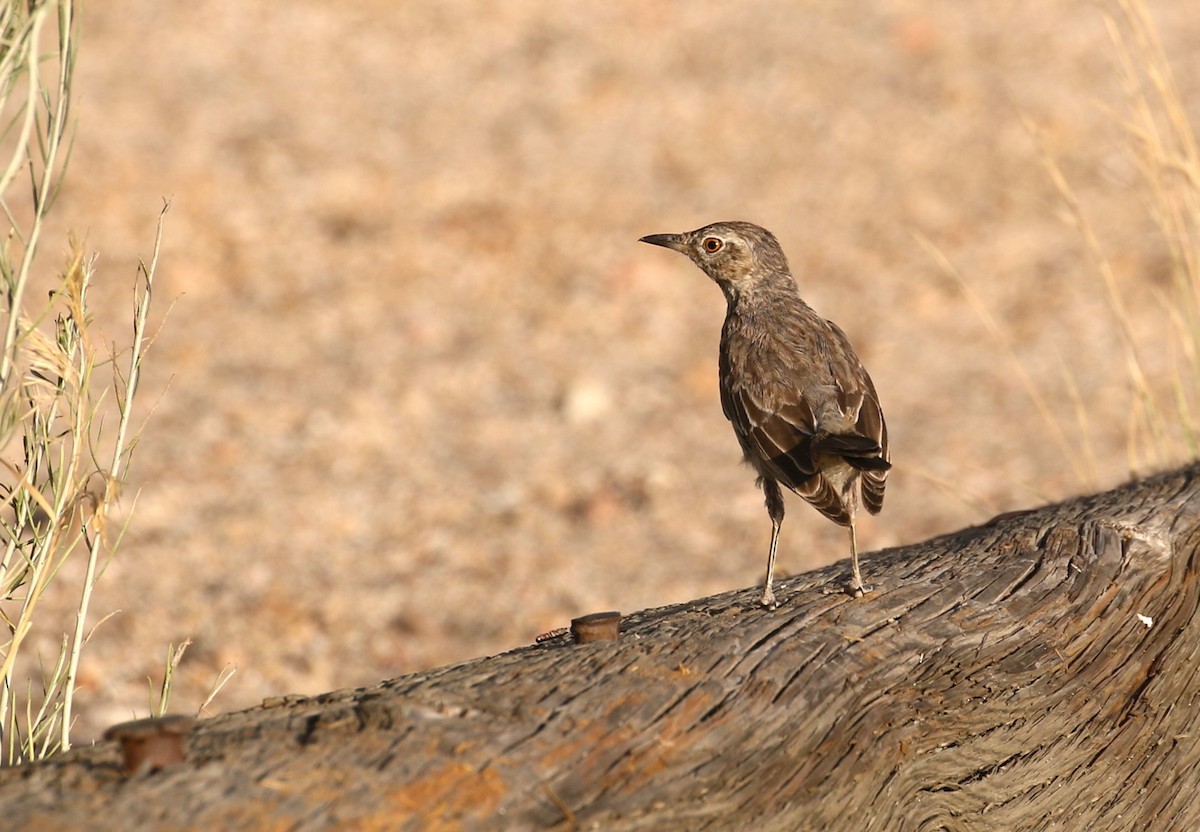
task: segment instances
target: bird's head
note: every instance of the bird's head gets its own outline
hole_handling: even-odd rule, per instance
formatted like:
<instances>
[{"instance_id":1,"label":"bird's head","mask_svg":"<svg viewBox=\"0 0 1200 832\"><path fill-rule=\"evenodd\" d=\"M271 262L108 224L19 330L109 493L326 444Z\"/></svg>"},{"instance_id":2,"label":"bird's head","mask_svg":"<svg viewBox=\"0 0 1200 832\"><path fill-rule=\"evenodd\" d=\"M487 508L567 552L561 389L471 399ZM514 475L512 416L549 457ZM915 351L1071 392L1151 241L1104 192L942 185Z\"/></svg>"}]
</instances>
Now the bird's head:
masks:
<instances>
[{"instance_id":1,"label":"bird's head","mask_svg":"<svg viewBox=\"0 0 1200 832\"><path fill-rule=\"evenodd\" d=\"M730 221L714 223L692 231L678 234L657 234L644 237L639 241L668 248L685 254L730 296L736 296L747 289L764 281L785 277L790 280L790 273L785 255L773 234L765 229L748 222Z\"/></svg>"}]
</instances>

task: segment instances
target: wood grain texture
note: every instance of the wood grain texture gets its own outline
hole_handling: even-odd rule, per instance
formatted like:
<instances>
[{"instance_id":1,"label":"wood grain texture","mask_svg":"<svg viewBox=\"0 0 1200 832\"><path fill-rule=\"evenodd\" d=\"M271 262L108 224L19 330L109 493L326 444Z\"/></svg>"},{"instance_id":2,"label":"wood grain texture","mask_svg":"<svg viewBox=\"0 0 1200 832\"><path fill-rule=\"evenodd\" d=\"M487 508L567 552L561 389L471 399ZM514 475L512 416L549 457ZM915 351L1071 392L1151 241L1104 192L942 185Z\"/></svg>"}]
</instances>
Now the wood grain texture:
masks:
<instances>
[{"instance_id":1,"label":"wood grain texture","mask_svg":"<svg viewBox=\"0 0 1200 832\"><path fill-rule=\"evenodd\" d=\"M162 772L123 778L112 742L76 750L43 764L0 771L0 816L11 829L328 829L881 830L1200 829L1200 726L1196 559L1200 546L1200 468L1192 467L1101 494L998 519L990 524L863 559L877 590L861 600L824 592L845 563L779 583L780 609L764 610L754 588L628 616L621 641L575 646L562 639L484 659L394 679L372 688L282 699L265 707L205 720L188 737L188 763Z\"/></svg>"}]
</instances>

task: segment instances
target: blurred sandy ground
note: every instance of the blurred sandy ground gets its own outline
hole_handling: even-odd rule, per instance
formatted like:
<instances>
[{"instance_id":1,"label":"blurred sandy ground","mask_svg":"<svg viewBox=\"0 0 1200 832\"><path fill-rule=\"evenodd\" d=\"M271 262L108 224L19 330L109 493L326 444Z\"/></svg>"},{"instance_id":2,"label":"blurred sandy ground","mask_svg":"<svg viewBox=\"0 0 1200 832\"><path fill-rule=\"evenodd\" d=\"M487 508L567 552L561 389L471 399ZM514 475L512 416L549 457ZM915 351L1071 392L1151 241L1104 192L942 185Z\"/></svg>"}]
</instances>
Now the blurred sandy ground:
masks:
<instances>
[{"instance_id":1,"label":"blurred sandy ground","mask_svg":"<svg viewBox=\"0 0 1200 832\"><path fill-rule=\"evenodd\" d=\"M877 383L892 430L895 468L883 514L861 524L865 550L913 542L987 517L1125 479L1129 398L1119 338L1101 286L1020 117L1036 123L1116 261L1140 334L1161 345L1166 263L1124 135L1103 107L1121 107L1121 84L1099 6L1086 0L998 4L950 2L411 2L109 0L85 4L77 102L79 136L48 252L74 228L101 257L96 300L108 336L123 341L136 256L148 256L161 199L170 198L156 312L175 306L148 360L142 407L160 400L133 463L131 493L140 488L132 529L95 598L93 620L114 609L86 653L77 741L147 707L146 677L160 678L167 642L193 639L176 683L175 710L194 710L224 664L239 670L214 707L234 710L268 695L352 686L518 646L575 615L611 608L628 612L758 583L770 524L717 401L715 354L724 301L689 263L635 242L646 233L686 230L716 219L751 219L778 233L810 303L845 327ZM1064 366L1088 403L1098 472L1091 483L1079 479L995 338L915 235L925 236L957 266L1014 342L1016 352L1069 432L1076 423ZM1156 0L1151 3L1193 122L1200 123L1200 14L1187 4ZM792 498L780 550L783 570L796 573L844 557L844 533ZM53 609L70 610L76 595L62 584ZM1146 360L1165 374L1169 357L1156 346ZM39 643L48 654L58 641L52 625Z\"/></svg>"}]
</instances>

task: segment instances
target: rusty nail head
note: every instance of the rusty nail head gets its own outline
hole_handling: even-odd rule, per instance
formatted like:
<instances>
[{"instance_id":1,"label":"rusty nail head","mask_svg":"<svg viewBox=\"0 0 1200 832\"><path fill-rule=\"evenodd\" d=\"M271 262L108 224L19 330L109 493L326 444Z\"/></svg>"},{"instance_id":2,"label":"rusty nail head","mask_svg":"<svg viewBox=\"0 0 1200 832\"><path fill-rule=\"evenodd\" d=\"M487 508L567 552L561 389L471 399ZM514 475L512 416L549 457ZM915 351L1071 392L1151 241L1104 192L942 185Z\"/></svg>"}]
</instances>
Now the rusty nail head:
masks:
<instances>
[{"instance_id":1,"label":"rusty nail head","mask_svg":"<svg viewBox=\"0 0 1200 832\"><path fill-rule=\"evenodd\" d=\"M196 723L193 718L181 715L168 715L163 717L142 719L115 725L106 730L103 736L104 740L115 740L120 744L124 757L124 771L129 775L152 772L185 760L183 745L184 737Z\"/></svg>"},{"instance_id":2,"label":"rusty nail head","mask_svg":"<svg viewBox=\"0 0 1200 832\"><path fill-rule=\"evenodd\" d=\"M570 629L576 644L580 644L598 641L614 641L619 639L621 615L617 610L586 615L572 620Z\"/></svg>"}]
</instances>

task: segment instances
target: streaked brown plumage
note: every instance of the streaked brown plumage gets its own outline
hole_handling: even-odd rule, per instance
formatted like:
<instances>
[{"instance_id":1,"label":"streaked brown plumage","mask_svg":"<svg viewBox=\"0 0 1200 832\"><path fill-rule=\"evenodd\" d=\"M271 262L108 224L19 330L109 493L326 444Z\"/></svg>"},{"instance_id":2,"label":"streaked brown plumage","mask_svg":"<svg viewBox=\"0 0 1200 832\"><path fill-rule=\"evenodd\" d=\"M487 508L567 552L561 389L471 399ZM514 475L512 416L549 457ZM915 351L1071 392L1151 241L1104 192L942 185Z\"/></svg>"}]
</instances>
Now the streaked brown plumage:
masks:
<instances>
[{"instance_id":1,"label":"streaked brown plumage","mask_svg":"<svg viewBox=\"0 0 1200 832\"><path fill-rule=\"evenodd\" d=\"M641 241L683 252L722 288L728 304L721 338L719 363L721 402L748 462L756 469L773 526L763 600L764 605L774 606L773 579L777 542L785 510L779 483L794 491L832 521L849 528L852 569L851 592L859 596L866 592L858 565L854 522L859 499L871 514L880 511L890 462L886 426L873 383L842 330L813 311L800 297L785 256L775 237L767 230L747 222L718 222L684 234L661 234L642 237Z\"/></svg>"}]
</instances>

